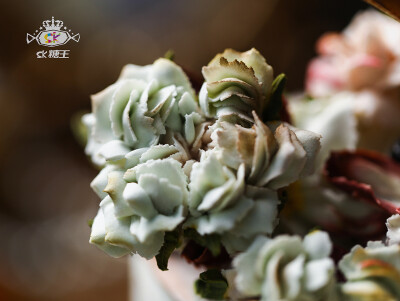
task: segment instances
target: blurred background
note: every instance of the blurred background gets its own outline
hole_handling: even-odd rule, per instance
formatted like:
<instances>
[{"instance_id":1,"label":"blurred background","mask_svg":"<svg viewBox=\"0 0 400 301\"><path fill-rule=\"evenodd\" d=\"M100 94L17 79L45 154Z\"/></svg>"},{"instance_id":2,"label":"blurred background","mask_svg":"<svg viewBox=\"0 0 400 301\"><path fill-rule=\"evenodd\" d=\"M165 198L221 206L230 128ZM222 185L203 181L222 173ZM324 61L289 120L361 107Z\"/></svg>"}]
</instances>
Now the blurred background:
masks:
<instances>
[{"instance_id":1,"label":"blurred background","mask_svg":"<svg viewBox=\"0 0 400 301\"><path fill-rule=\"evenodd\" d=\"M254 46L265 56L277 74L283 72L288 75L288 89L294 91L302 89L306 64L314 54L314 44L318 37L326 31L342 30L356 12L367 7L361 0L200 0L196 1L178 0L78 0L61 1L47 0L43 1L0 1L0 220L0 300L128 300L126 259L112 259L87 243L90 230L86 222L95 216L99 201L88 185L97 173L84 156L83 146L76 142L70 130L71 119L76 112L90 110L90 95L96 93L115 81L123 65L128 63L149 64L172 48L175 53L175 62L201 77L200 69L217 53L229 47L243 52ZM26 33L33 34L44 21L52 17L64 21L65 26L81 36L79 43L72 41L58 49L70 49L69 59L36 59L36 51L49 49L33 43L26 45Z\"/></svg>"}]
</instances>

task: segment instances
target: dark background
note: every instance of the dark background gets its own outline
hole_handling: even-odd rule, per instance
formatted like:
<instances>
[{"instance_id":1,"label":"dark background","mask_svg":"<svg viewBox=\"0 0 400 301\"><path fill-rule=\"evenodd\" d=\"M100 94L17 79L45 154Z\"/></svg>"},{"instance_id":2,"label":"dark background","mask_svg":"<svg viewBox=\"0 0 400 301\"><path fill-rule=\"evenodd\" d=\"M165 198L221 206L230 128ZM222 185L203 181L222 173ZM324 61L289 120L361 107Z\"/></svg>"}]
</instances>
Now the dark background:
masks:
<instances>
[{"instance_id":1,"label":"dark background","mask_svg":"<svg viewBox=\"0 0 400 301\"><path fill-rule=\"evenodd\" d=\"M96 214L99 201L88 185L96 173L85 157L82 146L75 141L70 129L70 121L74 113L83 110L90 110L90 94L96 93L115 81L123 65L128 63L149 64L170 49L175 51L177 63L200 76L200 69L217 53L229 47L242 51L256 47L274 68L276 73L285 72L289 77L288 90L302 90L306 64L314 54L314 43L323 32L342 30L357 10L367 7L361 0L180 0L120 0L116 1L94 0L68 0L60 1L49 0L45 1L0 1L0 240L0 300L127 300L126 259L113 260L88 243L90 229L86 222ZM50 49L33 43L26 45L26 33L34 34L44 20L52 18L63 20L65 26L81 36L79 43L72 41L58 49L70 49L70 59L36 59L36 51Z\"/></svg>"}]
</instances>

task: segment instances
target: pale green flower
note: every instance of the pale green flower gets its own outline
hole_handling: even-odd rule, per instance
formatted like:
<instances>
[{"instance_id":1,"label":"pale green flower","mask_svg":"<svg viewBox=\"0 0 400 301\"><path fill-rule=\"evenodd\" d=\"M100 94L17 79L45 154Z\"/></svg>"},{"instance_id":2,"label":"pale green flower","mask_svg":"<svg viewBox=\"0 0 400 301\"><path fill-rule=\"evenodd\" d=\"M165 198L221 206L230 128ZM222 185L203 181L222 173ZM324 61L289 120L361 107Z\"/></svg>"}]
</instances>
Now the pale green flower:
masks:
<instances>
[{"instance_id":1,"label":"pale green flower","mask_svg":"<svg viewBox=\"0 0 400 301\"><path fill-rule=\"evenodd\" d=\"M358 245L353 248L349 254L345 255L339 263L339 267L348 281L341 286L345 301L367 301L371 300L378 301L391 301L400 300L400 246L396 244L387 246L380 242L369 242L365 249Z\"/></svg>"},{"instance_id":2,"label":"pale green flower","mask_svg":"<svg viewBox=\"0 0 400 301\"><path fill-rule=\"evenodd\" d=\"M172 137L177 134L183 136L189 144L193 142L195 137L195 127L202 119L199 110L195 93L187 77L180 67L168 59L158 59L151 65L143 66L129 65L125 66L117 82L92 97L92 113L84 116L83 120L90 132L86 148L86 152L95 164L101 166L106 163L102 153L108 149L119 149L126 152L135 149L152 146L161 143L171 143Z\"/></svg>"},{"instance_id":3,"label":"pale green flower","mask_svg":"<svg viewBox=\"0 0 400 301\"><path fill-rule=\"evenodd\" d=\"M262 301L326 301L337 300L335 276L335 266L333 260L329 258L332 246L329 236L324 232L316 231L307 235L302 242L301 237L284 235L271 239L260 236L254 242L247 251L237 256L233 262L236 273L235 283L237 290L245 297L260 297Z\"/></svg>"},{"instance_id":4,"label":"pale green flower","mask_svg":"<svg viewBox=\"0 0 400 301\"><path fill-rule=\"evenodd\" d=\"M277 222L277 207L279 203L276 191L245 184L245 172L243 163L236 171L221 163L214 149L203 153L200 161L193 164L190 178L188 203L191 216L185 224L186 227L194 227L200 235L220 233L222 241L228 252L233 253L244 250L257 234L271 234Z\"/></svg>"},{"instance_id":5,"label":"pale green flower","mask_svg":"<svg viewBox=\"0 0 400 301\"><path fill-rule=\"evenodd\" d=\"M132 235L130 228L134 218L129 216L121 218L117 218L115 214L115 207L110 197L106 197L100 204L100 209L93 222L91 235L90 238L90 243L94 244L112 257L120 257L132 253L137 253L146 258L150 258L157 254L161 246L159 246L159 240L163 240L163 236L156 235L141 243L136 236Z\"/></svg>"},{"instance_id":6,"label":"pale green flower","mask_svg":"<svg viewBox=\"0 0 400 301\"><path fill-rule=\"evenodd\" d=\"M161 145L146 149L135 150L126 155L126 161L133 167L126 170L117 165L107 165L94 180L90 186L103 198L98 215L94 220L90 242L98 246L112 256L117 257L130 253L137 253L142 256L149 259L157 254L164 242L164 235L166 231L172 231L185 219L187 212L187 177L184 173L181 163L173 158L175 154L173 146L165 145ZM159 157L168 157L163 159Z\"/></svg>"},{"instance_id":7,"label":"pale green flower","mask_svg":"<svg viewBox=\"0 0 400 301\"><path fill-rule=\"evenodd\" d=\"M238 52L231 49L225 50L222 54L218 54L202 71L205 81L202 87L199 95L200 105L204 113L208 117L214 117L218 118L223 117L231 120L244 119L242 120L252 121L252 116L251 112L254 110L260 115L267 104L270 95L273 78L273 69L259 52L253 48L246 52Z\"/></svg>"},{"instance_id":8,"label":"pale green flower","mask_svg":"<svg viewBox=\"0 0 400 301\"><path fill-rule=\"evenodd\" d=\"M189 161L189 155L179 141L175 140L173 145L165 145L161 144L146 148L142 148L130 151L116 147L113 148L111 143L108 148L103 148L102 156L106 161L107 163L101 170L91 183L90 186L101 199L107 196L107 193L103 190L107 187L109 173L115 171L126 172L127 176L131 173L133 168L139 164L145 163L150 160L153 160L169 158L174 159L184 164Z\"/></svg>"},{"instance_id":9,"label":"pale green flower","mask_svg":"<svg viewBox=\"0 0 400 301\"><path fill-rule=\"evenodd\" d=\"M245 193L239 202L252 204L248 209L241 213L243 217L236 220L232 228L221 236L221 241L228 253L233 254L245 251L258 235L271 235L278 223L278 206L280 203L276 191L270 189L247 185ZM209 223L213 221L210 213Z\"/></svg>"}]
</instances>

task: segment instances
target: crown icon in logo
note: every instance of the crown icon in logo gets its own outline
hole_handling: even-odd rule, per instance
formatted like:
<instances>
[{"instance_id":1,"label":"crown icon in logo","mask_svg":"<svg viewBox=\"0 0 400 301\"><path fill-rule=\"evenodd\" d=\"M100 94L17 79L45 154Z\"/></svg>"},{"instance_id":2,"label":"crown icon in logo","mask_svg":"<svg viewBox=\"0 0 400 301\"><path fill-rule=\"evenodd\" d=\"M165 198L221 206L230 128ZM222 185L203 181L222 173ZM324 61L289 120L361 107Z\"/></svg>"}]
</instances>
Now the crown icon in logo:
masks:
<instances>
[{"instance_id":1,"label":"crown icon in logo","mask_svg":"<svg viewBox=\"0 0 400 301\"><path fill-rule=\"evenodd\" d=\"M43 27L47 30L59 30L61 29L63 25L63 21L59 20L54 20L54 17L52 17L52 21L48 20L43 21Z\"/></svg>"},{"instance_id":2,"label":"crown icon in logo","mask_svg":"<svg viewBox=\"0 0 400 301\"><path fill-rule=\"evenodd\" d=\"M42 26L32 34L27 33L26 40L28 44L35 40L36 40L38 44L43 46L50 47L55 47L60 46L66 44L70 39L78 43L80 39L80 33L75 34L69 29L64 25L63 21L59 20L54 20L53 16L51 20L46 20L42 22Z\"/></svg>"}]
</instances>

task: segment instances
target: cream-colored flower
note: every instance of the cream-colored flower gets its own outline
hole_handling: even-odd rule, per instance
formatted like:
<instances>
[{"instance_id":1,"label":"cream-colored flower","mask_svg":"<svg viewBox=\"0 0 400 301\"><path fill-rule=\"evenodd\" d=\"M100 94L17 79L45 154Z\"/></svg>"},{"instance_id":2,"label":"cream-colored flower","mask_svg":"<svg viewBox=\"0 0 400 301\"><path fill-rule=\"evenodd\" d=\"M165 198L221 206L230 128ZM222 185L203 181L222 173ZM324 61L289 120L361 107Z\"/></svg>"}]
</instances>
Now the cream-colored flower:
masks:
<instances>
[{"instance_id":1,"label":"cream-colored flower","mask_svg":"<svg viewBox=\"0 0 400 301\"><path fill-rule=\"evenodd\" d=\"M279 122L264 124L254 112L254 124L251 128L247 128L222 121L218 121L213 127L213 132L211 135L212 143L209 144L216 150L219 160L229 167L237 170L241 164L244 164L245 171L246 183L261 187L267 187L273 189L278 189L284 187L297 180L312 173L314 168L315 159L320 147L320 136L311 132L295 128L285 123Z\"/></svg>"},{"instance_id":2,"label":"cream-colored flower","mask_svg":"<svg viewBox=\"0 0 400 301\"><path fill-rule=\"evenodd\" d=\"M271 66L267 64L266 59L254 48L246 52L239 52L229 49L218 55L205 67L202 70L205 81L201 89L199 97L200 105L205 115L208 117L224 118L230 120L241 120L252 121L252 111L254 110L260 115L268 103L273 79L273 71Z\"/></svg>"}]
</instances>

